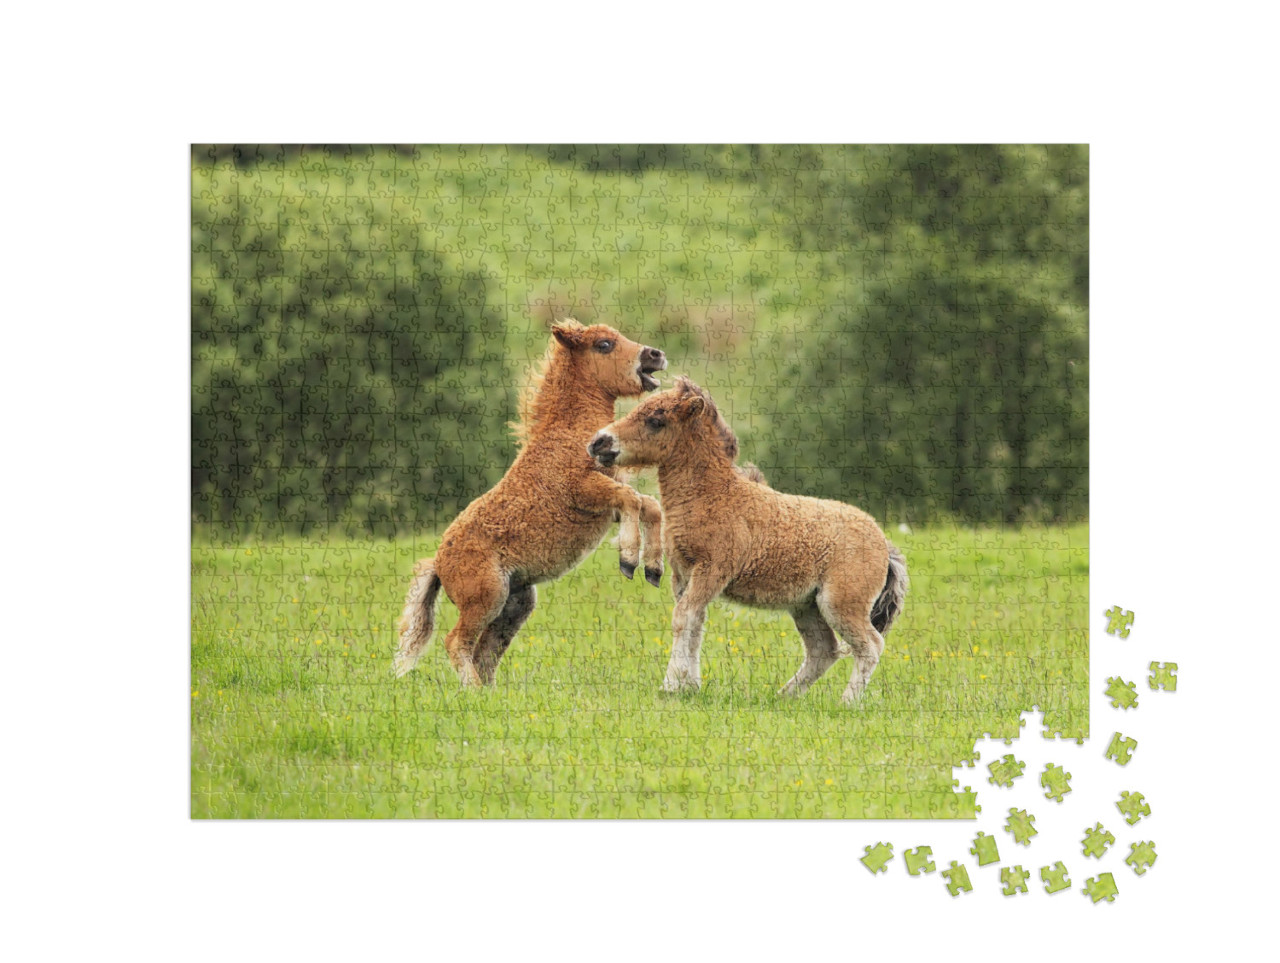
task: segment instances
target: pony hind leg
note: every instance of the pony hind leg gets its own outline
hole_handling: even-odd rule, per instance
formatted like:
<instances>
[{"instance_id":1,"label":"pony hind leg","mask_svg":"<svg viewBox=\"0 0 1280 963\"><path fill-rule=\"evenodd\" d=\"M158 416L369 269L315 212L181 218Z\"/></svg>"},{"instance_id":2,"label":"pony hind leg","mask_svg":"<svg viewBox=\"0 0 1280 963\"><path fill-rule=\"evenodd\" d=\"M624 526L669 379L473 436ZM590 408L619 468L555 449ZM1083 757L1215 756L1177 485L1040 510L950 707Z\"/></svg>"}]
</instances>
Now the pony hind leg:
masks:
<instances>
[{"instance_id":1,"label":"pony hind leg","mask_svg":"<svg viewBox=\"0 0 1280 963\"><path fill-rule=\"evenodd\" d=\"M464 686L481 686L482 679L475 662L476 650L487 628L503 611L508 596L506 580L495 570L474 570L467 573L465 578L453 579L445 588L457 587L450 595L459 610L459 618L445 639L444 646L450 661Z\"/></svg>"},{"instance_id":2,"label":"pony hind leg","mask_svg":"<svg viewBox=\"0 0 1280 963\"><path fill-rule=\"evenodd\" d=\"M840 656L850 655L854 662L853 674L841 698L846 703L854 703L864 690L884 650L884 639L870 621L871 598L862 593L832 591L829 585L818 594L817 602L822 615L840 637L848 648L838 652Z\"/></svg>"},{"instance_id":3,"label":"pony hind leg","mask_svg":"<svg viewBox=\"0 0 1280 963\"><path fill-rule=\"evenodd\" d=\"M800 696L840 658L838 642L833 631L823 617L815 601L810 601L804 606L793 611L792 617L801 636L805 647L805 657L800 667L779 694Z\"/></svg>"},{"instance_id":4,"label":"pony hind leg","mask_svg":"<svg viewBox=\"0 0 1280 963\"><path fill-rule=\"evenodd\" d=\"M496 670L505 652L519 629L532 613L536 604L536 591L533 585L511 589L500 613L485 629L475 649L474 664L481 683L485 685L492 685L495 679Z\"/></svg>"}]
</instances>

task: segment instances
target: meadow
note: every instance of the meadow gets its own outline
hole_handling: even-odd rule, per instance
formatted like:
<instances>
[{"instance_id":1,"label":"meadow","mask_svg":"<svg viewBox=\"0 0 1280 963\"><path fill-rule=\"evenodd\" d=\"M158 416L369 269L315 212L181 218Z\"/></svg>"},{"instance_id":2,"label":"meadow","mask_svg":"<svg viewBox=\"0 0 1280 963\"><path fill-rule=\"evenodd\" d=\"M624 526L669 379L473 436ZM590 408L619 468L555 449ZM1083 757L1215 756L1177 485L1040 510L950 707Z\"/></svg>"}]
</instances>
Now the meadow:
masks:
<instances>
[{"instance_id":1,"label":"meadow","mask_svg":"<svg viewBox=\"0 0 1280 963\"><path fill-rule=\"evenodd\" d=\"M975 797L952 783L951 766L971 757L975 737L1016 735L1021 710L1039 704L1051 729L1070 736L1088 735L1088 526L889 529L907 557L912 589L868 689L856 708L839 703L852 664L844 659L798 701L775 694L800 663L801 641L788 615L713 603L703 649L703 691L667 696L658 690L670 650L671 589L623 579L607 540L579 569L539 590L538 608L516 638L489 691L461 691L440 645L457 612L442 596L435 638L417 669L398 681L391 674L397 620L414 558L434 554L434 539L283 539L226 544L196 532L192 549L191 808L192 817L734 817L973 818ZM974 768L973 788L985 782L985 768Z\"/></svg>"}]
</instances>

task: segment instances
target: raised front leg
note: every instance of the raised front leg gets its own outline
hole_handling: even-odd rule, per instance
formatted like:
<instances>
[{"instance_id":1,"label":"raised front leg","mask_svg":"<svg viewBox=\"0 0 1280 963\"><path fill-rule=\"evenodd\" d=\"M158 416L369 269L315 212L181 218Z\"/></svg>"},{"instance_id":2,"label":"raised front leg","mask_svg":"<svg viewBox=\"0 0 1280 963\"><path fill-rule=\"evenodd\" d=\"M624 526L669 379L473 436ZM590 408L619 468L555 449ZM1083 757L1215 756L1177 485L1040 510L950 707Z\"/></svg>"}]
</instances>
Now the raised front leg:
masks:
<instances>
[{"instance_id":1,"label":"raised front leg","mask_svg":"<svg viewBox=\"0 0 1280 963\"><path fill-rule=\"evenodd\" d=\"M679 596L673 611L673 649L662 687L664 691L673 692L685 689L699 689L701 684L700 669L700 653L707 606L724 588L728 580L711 571L708 566L697 566L690 571L683 591Z\"/></svg>"},{"instance_id":2,"label":"raised front leg","mask_svg":"<svg viewBox=\"0 0 1280 963\"><path fill-rule=\"evenodd\" d=\"M643 534L643 559L647 581L656 586L660 584L662 569L661 509L659 503L650 496L640 494L630 487L619 483L601 473L593 472L587 476L579 490L579 502L581 507L596 510L614 509L620 513L624 527L628 514L637 518Z\"/></svg>"},{"instance_id":3,"label":"raised front leg","mask_svg":"<svg viewBox=\"0 0 1280 963\"><path fill-rule=\"evenodd\" d=\"M639 514L631 511L620 511L619 539L618 537L620 571L629 579L633 578L636 569L640 562L641 542L641 534ZM635 473L624 469L618 469L615 474L615 478L619 483L628 485Z\"/></svg>"}]
</instances>

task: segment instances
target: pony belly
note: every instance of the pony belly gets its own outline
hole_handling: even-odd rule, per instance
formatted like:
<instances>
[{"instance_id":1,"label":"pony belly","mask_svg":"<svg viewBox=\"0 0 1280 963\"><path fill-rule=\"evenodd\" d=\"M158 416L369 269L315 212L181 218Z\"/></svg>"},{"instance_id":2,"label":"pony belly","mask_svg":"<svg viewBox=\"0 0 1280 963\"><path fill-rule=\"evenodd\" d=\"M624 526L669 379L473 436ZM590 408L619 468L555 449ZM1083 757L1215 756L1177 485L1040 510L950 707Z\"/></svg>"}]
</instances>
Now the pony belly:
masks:
<instances>
[{"instance_id":1,"label":"pony belly","mask_svg":"<svg viewBox=\"0 0 1280 963\"><path fill-rule=\"evenodd\" d=\"M729 600L754 608L791 610L813 598L818 587L806 581L796 582L770 577L753 576L733 580L722 593Z\"/></svg>"},{"instance_id":2,"label":"pony belly","mask_svg":"<svg viewBox=\"0 0 1280 963\"><path fill-rule=\"evenodd\" d=\"M557 579L583 562L601 542L612 523L610 519L601 523L588 526L580 524L563 528L558 542L548 544L527 553L519 553L520 557L510 557L509 562L513 574L518 574L528 584L539 583Z\"/></svg>"}]
</instances>

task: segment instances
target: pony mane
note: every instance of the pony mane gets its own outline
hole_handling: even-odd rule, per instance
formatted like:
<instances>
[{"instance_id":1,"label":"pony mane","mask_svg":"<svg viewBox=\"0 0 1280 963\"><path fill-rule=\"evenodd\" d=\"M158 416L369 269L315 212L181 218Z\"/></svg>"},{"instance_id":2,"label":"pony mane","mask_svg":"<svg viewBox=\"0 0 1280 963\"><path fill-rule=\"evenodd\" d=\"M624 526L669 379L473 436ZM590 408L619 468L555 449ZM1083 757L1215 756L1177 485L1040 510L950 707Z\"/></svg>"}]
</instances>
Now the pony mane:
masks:
<instances>
[{"instance_id":1,"label":"pony mane","mask_svg":"<svg viewBox=\"0 0 1280 963\"><path fill-rule=\"evenodd\" d=\"M507 422L519 450L523 450L529 441L535 417L536 402L557 355L560 343L552 337L542 358L529 367L527 378L519 393L516 421ZM573 318L566 318L553 325L553 328L572 329L581 329L585 327Z\"/></svg>"},{"instance_id":2,"label":"pony mane","mask_svg":"<svg viewBox=\"0 0 1280 963\"><path fill-rule=\"evenodd\" d=\"M695 394L703 400L712 418L716 435L731 463L735 462L739 453L739 444L735 434L725 419L720 413L715 403L708 392L684 376L680 376L677 380L677 387L682 395Z\"/></svg>"}]
</instances>

